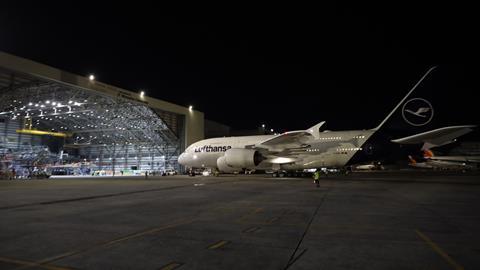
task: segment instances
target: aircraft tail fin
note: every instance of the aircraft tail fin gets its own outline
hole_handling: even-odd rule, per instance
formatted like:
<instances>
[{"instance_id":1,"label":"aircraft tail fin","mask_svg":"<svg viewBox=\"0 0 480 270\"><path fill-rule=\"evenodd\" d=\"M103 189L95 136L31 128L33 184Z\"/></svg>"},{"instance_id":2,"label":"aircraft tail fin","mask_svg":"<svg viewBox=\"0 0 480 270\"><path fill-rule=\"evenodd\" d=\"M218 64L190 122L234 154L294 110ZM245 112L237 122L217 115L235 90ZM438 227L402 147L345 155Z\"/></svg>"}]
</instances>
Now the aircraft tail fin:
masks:
<instances>
[{"instance_id":1,"label":"aircraft tail fin","mask_svg":"<svg viewBox=\"0 0 480 270\"><path fill-rule=\"evenodd\" d=\"M424 158L432 158L434 155L432 151L427 149L426 151L425 149L423 154Z\"/></svg>"},{"instance_id":2,"label":"aircraft tail fin","mask_svg":"<svg viewBox=\"0 0 480 270\"><path fill-rule=\"evenodd\" d=\"M392 116L397 113L398 115L399 108L402 107L400 114L403 114L403 117L406 122L413 126L422 126L429 122L433 116L433 108L430 103L426 99L420 98L412 98L407 100L423 81L427 78L429 74L433 72L437 67L433 65L420 79L409 91L404 97L385 118L378 126L372 130L377 130L381 129L384 125L388 125L392 120Z\"/></svg>"}]
</instances>

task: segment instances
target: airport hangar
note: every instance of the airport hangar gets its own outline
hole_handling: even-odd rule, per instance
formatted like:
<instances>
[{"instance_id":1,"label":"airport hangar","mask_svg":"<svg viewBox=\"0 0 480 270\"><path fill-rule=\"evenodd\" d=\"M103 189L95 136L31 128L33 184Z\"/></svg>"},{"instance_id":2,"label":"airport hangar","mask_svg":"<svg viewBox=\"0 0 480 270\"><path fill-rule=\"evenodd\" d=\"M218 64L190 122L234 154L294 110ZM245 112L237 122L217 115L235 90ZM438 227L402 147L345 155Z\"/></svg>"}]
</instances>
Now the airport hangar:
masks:
<instances>
[{"instance_id":1,"label":"airport hangar","mask_svg":"<svg viewBox=\"0 0 480 270\"><path fill-rule=\"evenodd\" d=\"M49 168L68 174L128 175L162 171L166 169L182 170L177 161L178 155L190 144L204 138L204 114L198 111L147 96L139 91L133 92L100 82L93 77L83 77L0 51L0 169L4 172L9 168L15 168L18 175L32 169Z\"/></svg>"}]
</instances>

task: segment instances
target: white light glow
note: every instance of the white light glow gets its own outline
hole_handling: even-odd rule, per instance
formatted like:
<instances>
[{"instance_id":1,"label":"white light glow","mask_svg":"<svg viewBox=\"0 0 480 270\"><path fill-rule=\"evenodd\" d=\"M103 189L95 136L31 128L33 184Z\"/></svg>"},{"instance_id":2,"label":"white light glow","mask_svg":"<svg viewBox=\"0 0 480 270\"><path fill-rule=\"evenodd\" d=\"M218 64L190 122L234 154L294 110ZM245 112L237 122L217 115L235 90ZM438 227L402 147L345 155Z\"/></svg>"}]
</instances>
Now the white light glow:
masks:
<instances>
[{"instance_id":1,"label":"white light glow","mask_svg":"<svg viewBox=\"0 0 480 270\"><path fill-rule=\"evenodd\" d=\"M89 80L91 81L95 80L95 76L92 74L90 75L89 76Z\"/></svg>"},{"instance_id":2,"label":"white light glow","mask_svg":"<svg viewBox=\"0 0 480 270\"><path fill-rule=\"evenodd\" d=\"M277 157L278 158L274 158L270 160L270 162L276 164L289 163L294 161L294 159L293 158Z\"/></svg>"},{"instance_id":3,"label":"white light glow","mask_svg":"<svg viewBox=\"0 0 480 270\"><path fill-rule=\"evenodd\" d=\"M143 98L145 94L145 92L143 91L140 92L140 97Z\"/></svg>"},{"instance_id":4,"label":"white light glow","mask_svg":"<svg viewBox=\"0 0 480 270\"><path fill-rule=\"evenodd\" d=\"M193 106L191 104L189 107L189 111L192 111L193 110Z\"/></svg>"}]
</instances>

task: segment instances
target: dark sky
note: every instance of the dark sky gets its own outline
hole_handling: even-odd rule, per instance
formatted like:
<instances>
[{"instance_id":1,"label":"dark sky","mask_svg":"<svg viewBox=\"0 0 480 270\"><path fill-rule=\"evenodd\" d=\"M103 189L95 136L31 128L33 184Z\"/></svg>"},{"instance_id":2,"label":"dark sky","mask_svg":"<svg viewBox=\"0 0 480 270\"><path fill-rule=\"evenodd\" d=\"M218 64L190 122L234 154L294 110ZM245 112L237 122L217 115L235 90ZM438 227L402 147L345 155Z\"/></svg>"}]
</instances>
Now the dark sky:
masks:
<instances>
[{"instance_id":1,"label":"dark sky","mask_svg":"<svg viewBox=\"0 0 480 270\"><path fill-rule=\"evenodd\" d=\"M67 1L57 3L40 1L25 2L6 1L0 10L0 50L82 75L94 73L98 80L131 90L146 89L147 95L186 106L191 104L211 119L239 129L254 129L263 123L280 131L306 128L326 119L328 129L371 128L380 122L430 66L439 65L435 91L445 96L437 106L448 108L448 121L458 124L479 124L478 93L479 88L477 60L478 17L473 7L436 4L432 6L286 6L274 5L261 7L249 5L213 6L158 6L139 2L100 4L83 0L74 4Z\"/></svg>"}]
</instances>

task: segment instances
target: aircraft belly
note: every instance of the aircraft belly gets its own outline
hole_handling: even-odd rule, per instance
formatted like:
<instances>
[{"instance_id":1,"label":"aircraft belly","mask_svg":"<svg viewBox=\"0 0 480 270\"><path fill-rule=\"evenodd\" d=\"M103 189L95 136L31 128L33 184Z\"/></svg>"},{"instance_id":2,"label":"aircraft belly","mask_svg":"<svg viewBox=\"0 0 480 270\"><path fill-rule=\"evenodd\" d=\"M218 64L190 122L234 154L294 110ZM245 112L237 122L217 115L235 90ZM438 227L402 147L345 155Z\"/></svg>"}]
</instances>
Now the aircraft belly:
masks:
<instances>
[{"instance_id":1,"label":"aircraft belly","mask_svg":"<svg viewBox=\"0 0 480 270\"><path fill-rule=\"evenodd\" d=\"M224 155L223 153L206 153L205 156L204 161L202 165L205 165L202 167L216 168L217 166L217 162L218 158Z\"/></svg>"},{"instance_id":2,"label":"aircraft belly","mask_svg":"<svg viewBox=\"0 0 480 270\"><path fill-rule=\"evenodd\" d=\"M216 168L217 166L217 159L221 156L223 156L223 153L200 153L195 155L198 157L191 160L191 166L193 167L200 168L204 167L211 168Z\"/></svg>"},{"instance_id":3,"label":"aircraft belly","mask_svg":"<svg viewBox=\"0 0 480 270\"><path fill-rule=\"evenodd\" d=\"M304 163L304 168L307 169L311 168L328 167L341 167L345 165L349 158L344 155L336 153L329 153L321 155L312 157L310 162L308 162Z\"/></svg>"}]
</instances>

